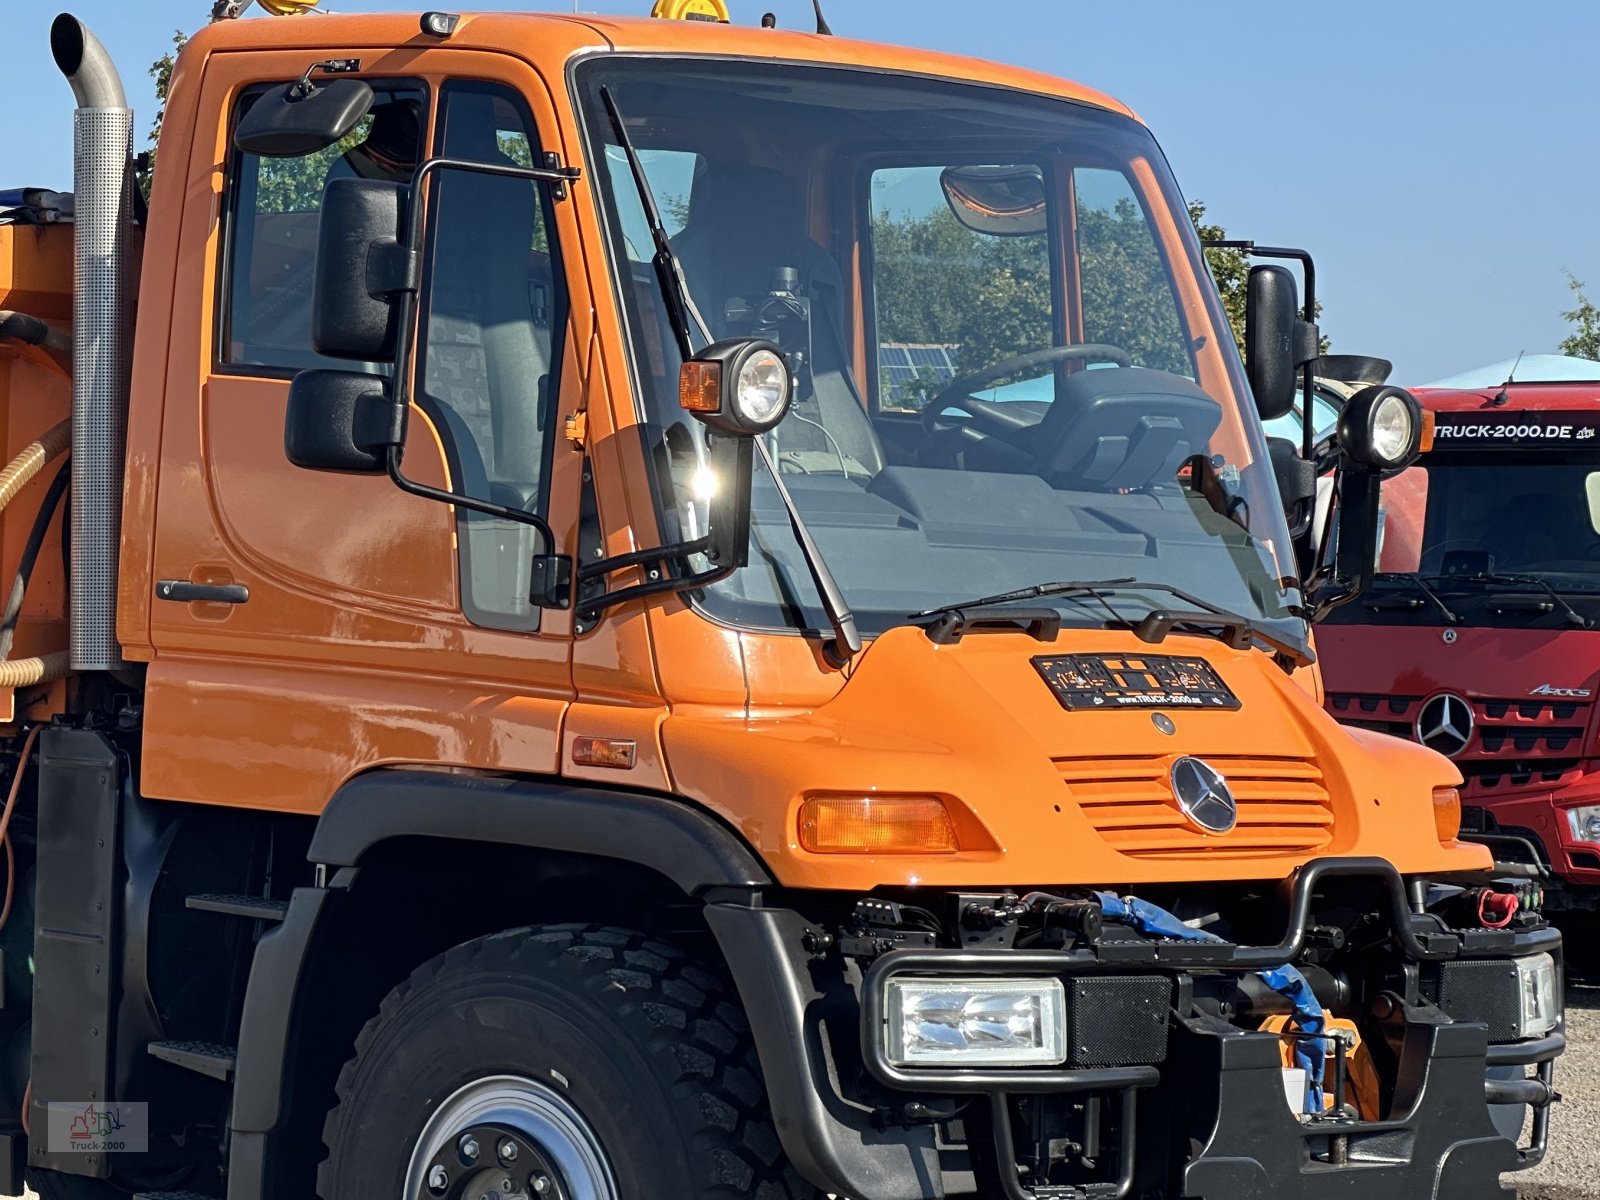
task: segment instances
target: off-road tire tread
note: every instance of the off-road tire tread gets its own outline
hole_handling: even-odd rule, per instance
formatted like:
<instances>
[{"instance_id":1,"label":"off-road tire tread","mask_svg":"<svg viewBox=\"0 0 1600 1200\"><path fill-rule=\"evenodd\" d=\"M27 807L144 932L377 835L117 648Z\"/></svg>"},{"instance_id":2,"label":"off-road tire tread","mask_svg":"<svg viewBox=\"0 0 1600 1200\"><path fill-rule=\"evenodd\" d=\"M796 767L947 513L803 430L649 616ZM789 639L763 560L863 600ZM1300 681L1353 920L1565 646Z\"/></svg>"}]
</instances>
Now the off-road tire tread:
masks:
<instances>
[{"instance_id":1,"label":"off-road tire tread","mask_svg":"<svg viewBox=\"0 0 1600 1200\"><path fill-rule=\"evenodd\" d=\"M639 932L592 924L557 924L509 930L460 945L423 964L383 999L378 1014L365 1024L336 1084L337 1103L326 1118L323 1137L326 1153L318 1174L318 1196L332 1200L335 1149L359 1069L383 1027L396 1018L419 992L455 972L472 969L520 974L563 975L576 992L606 1005L641 1034L640 1043L649 1058L670 1067L672 1097L690 1117L685 1126L699 1125L691 1140L694 1152L715 1164L716 1181L703 1200L816 1200L820 1195L788 1163L769 1115L759 1063L747 1020L724 968L701 962L680 948Z\"/></svg>"}]
</instances>

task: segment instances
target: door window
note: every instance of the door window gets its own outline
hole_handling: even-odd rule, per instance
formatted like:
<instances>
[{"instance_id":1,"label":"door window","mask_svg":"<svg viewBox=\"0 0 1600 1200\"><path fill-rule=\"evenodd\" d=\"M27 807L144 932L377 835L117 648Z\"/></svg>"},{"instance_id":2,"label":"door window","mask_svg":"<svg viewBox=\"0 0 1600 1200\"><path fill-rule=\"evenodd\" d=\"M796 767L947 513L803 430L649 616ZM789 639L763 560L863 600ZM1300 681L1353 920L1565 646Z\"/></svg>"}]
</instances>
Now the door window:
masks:
<instances>
[{"instance_id":1,"label":"door window","mask_svg":"<svg viewBox=\"0 0 1600 1200\"><path fill-rule=\"evenodd\" d=\"M547 186L527 180L449 169L437 173L430 199L430 226L418 398L436 425L449 454L454 487L467 496L534 513L544 513L557 386L555 374L564 309ZM533 556L547 552L535 530L525 525L461 509L457 511L462 607L469 620L491 628L536 630L541 611L530 602ZM499 85L463 82L448 84L441 92L438 152L445 157L499 165L531 166L540 156L537 136L521 97Z\"/></svg>"},{"instance_id":2,"label":"door window","mask_svg":"<svg viewBox=\"0 0 1600 1200\"><path fill-rule=\"evenodd\" d=\"M324 358L315 351L310 340L309 308L324 187L329 180L350 176L397 181L409 180L420 158L426 98L419 84L374 85L375 101L369 113L347 137L325 149L297 157L266 157L234 151L225 278L220 362L247 374L288 374L307 367L352 368L349 362ZM244 94L237 113L241 117L267 89L260 87Z\"/></svg>"}]
</instances>

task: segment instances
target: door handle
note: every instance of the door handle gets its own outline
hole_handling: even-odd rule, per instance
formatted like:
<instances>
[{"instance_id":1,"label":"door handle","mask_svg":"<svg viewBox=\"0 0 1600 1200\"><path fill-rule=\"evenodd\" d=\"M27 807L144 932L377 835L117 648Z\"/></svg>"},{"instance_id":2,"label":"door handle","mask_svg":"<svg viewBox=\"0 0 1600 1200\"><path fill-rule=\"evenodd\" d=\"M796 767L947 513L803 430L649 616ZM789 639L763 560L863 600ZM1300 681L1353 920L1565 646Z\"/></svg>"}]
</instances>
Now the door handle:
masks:
<instances>
[{"instance_id":1,"label":"door handle","mask_svg":"<svg viewBox=\"0 0 1600 1200\"><path fill-rule=\"evenodd\" d=\"M156 597L161 600L182 603L215 603L235 605L246 603L249 598L249 588L242 584L209 584L192 582L187 580L162 580L157 583L155 591Z\"/></svg>"}]
</instances>

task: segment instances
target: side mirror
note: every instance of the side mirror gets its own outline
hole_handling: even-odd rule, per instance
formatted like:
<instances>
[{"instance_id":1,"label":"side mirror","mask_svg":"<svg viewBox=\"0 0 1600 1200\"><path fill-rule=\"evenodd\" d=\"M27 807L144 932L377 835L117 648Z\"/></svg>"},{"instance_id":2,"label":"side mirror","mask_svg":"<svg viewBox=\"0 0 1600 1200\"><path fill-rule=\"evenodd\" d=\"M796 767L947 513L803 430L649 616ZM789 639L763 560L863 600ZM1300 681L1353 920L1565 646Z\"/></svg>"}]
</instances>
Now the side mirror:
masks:
<instances>
[{"instance_id":1,"label":"side mirror","mask_svg":"<svg viewBox=\"0 0 1600 1200\"><path fill-rule=\"evenodd\" d=\"M351 132L370 111L375 97L372 88L362 80L346 79L311 84L308 76L296 83L273 89L258 97L238 123L232 140L240 151L265 157L300 157L329 147Z\"/></svg>"},{"instance_id":2,"label":"side mirror","mask_svg":"<svg viewBox=\"0 0 1600 1200\"><path fill-rule=\"evenodd\" d=\"M403 293L417 289L419 273L417 253L406 246L406 203L409 190L399 183L343 177L329 182L325 187L311 304L311 341L320 354L366 362L392 362L395 357L401 306L396 302Z\"/></svg>"},{"instance_id":3,"label":"side mirror","mask_svg":"<svg viewBox=\"0 0 1600 1200\"><path fill-rule=\"evenodd\" d=\"M713 344L682 364L680 371L680 405L711 430L710 453L696 488L709 505L706 555L721 569L747 566L753 489L755 439L779 425L789 412L795 385L782 351L773 343L758 339L732 339Z\"/></svg>"},{"instance_id":4,"label":"side mirror","mask_svg":"<svg viewBox=\"0 0 1600 1200\"><path fill-rule=\"evenodd\" d=\"M1261 264L1250 269L1246 300L1246 364L1248 378L1261 419L1272 420L1287 415L1294 407L1299 385L1296 372L1318 357L1320 334L1316 326L1301 319L1298 309L1298 296L1293 274L1285 267Z\"/></svg>"},{"instance_id":5,"label":"side mirror","mask_svg":"<svg viewBox=\"0 0 1600 1200\"><path fill-rule=\"evenodd\" d=\"M290 462L300 468L351 473L382 473L387 470L391 448L403 445L407 413L394 398L389 381L380 376L356 372L313 369L299 372L291 383L285 420L285 453Z\"/></svg>"},{"instance_id":6,"label":"side mirror","mask_svg":"<svg viewBox=\"0 0 1600 1200\"><path fill-rule=\"evenodd\" d=\"M1315 464L1303 458L1293 441L1269 436L1267 443L1270 458L1292 540L1299 541L1310 528L1313 506L1317 491L1317 477Z\"/></svg>"}]
</instances>

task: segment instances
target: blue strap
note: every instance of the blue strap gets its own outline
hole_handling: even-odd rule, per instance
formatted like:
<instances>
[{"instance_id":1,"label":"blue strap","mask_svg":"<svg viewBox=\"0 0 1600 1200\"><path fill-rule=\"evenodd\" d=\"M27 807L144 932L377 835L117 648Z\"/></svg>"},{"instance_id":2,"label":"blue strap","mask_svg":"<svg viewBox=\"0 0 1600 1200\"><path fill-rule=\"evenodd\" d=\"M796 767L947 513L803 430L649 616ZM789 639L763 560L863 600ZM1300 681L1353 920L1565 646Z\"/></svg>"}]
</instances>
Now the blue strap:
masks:
<instances>
[{"instance_id":1,"label":"blue strap","mask_svg":"<svg viewBox=\"0 0 1600 1200\"><path fill-rule=\"evenodd\" d=\"M1291 1003L1294 1026L1311 1037L1295 1039L1294 1060L1306 1073L1305 1113L1314 1114L1324 1111L1322 1079L1327 1052L1327 1024L1324 1012L1305 976L1291 963L1274 969L1255 972L1267 985ZM1166 910L1135 897L1122 898L1106 892L1095 892L1105 917L1128 924L1148 935L1191 942L1223 942L1222 937L1191 927Z\"/></svg>"}]
</instances>

